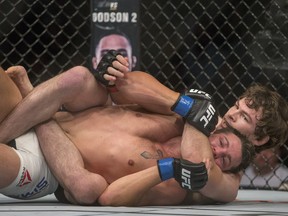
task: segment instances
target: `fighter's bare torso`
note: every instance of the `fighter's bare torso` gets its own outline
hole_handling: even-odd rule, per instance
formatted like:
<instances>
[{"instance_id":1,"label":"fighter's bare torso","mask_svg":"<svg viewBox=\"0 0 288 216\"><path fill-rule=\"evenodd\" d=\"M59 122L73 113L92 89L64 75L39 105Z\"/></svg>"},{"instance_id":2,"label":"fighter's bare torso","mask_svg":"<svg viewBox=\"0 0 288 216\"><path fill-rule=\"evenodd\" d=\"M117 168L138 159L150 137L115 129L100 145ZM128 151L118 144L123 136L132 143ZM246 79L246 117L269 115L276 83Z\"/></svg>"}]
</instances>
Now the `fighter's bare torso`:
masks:
<instances>
[{"instance_id":1,"label":"fighter's bare torso","mask_svg":"<svg viewBox=\"0 0 288 216\"><path fill-rule=\"evenodd\" d=\"M58 122L78 148L82 155L86 168L91 171L101 175L110 183L122 176L139 171L151 166L156 165L156 160L163 157L180 157L180 144L183 127L183 122L175 116L170 116L154 114L150 114L142 111L134 106L128 108L124 106L115 106L111 107L101 107L90 109L80 113L71 114L65 113L56 116Z\"/></svg>"}]
</instances>

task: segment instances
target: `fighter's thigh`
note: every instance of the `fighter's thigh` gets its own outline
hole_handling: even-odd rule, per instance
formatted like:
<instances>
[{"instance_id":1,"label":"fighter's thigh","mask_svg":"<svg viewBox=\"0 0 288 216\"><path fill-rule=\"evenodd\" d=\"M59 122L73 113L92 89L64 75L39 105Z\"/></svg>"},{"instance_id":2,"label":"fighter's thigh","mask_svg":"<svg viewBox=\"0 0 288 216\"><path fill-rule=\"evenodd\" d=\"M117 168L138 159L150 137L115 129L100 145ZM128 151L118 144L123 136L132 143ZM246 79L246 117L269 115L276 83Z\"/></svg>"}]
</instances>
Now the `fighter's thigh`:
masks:
<instances>
[{"instance_id":1,"label":"fighter's thigh","mask_svg":"<svg viewBox=\"0 0 288 216\"><path fill-rule=\"evenodd\" d=\"M0 189L10 185L17 176L19 171L20 163L20 159L17 153L10 147L4 144L0 144Z\"/></svg>"},{"instance_id":2,"label":"fighter's thigh","mask_svg":"<svg viewBox=\"0 0 288 216\"><path fill-rule=\"evenodd\" d=\"M22 97L19 90L15 84L11 79L4 71L0 66L0 96L1 100L0 107L0 120L1 122L22 99Z\"/></svg>"}]
</instances>

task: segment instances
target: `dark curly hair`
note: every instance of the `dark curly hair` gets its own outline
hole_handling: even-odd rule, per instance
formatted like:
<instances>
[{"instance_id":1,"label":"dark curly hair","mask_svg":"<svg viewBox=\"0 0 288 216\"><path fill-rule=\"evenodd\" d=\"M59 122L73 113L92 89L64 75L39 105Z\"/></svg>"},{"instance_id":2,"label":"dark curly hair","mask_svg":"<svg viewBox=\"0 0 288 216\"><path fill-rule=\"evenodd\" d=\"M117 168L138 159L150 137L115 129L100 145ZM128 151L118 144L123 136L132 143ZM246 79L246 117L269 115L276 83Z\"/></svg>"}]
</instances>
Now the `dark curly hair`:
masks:
<instances>
[{"instance_id":1,"label":"dark curly hair","mask_svg":"<svg viewBox=\"0 0 288 216\"><path fill-rule=\"evenodd\" d=\"M254 109L257 111L261 109L262 111L262 115L261 119L258 119L254 133L258 141L268 135L270 139L267 143L261 146L255 146L257 152L261 151L268 148L280 146L284 144L288 137L288 105L287 101L276 92L271 90L266 86L261 85L257 84L252 84L240 97L240 99L245 99L246 104L249 108Z\"/></svg>"}]
</instances>

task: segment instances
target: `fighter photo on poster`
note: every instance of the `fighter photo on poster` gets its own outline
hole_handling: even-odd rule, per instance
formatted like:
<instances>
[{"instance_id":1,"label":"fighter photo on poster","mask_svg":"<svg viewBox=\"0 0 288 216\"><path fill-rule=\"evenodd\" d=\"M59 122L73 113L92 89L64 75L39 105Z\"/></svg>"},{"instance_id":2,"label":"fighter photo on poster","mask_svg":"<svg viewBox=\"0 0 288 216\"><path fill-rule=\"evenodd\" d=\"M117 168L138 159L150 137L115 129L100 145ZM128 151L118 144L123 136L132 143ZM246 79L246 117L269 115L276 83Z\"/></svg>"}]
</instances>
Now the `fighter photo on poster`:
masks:
<instances>
[{"instance_id":1,"label":"fighter photo on poster","mask_svg":"<svg viewBox=\"0 0 288 216\"><path fill-rule=\"evenodd\" d=\"M91 17L92 21L91 30L92 34L91 39L91 57L92 69L96 69L99 62L102 57L108 50L113 49L118 51L124 56L128 58L130 64L130 70L139 70L140 40L139 6L140 6L139 0L91 0Z\"/></svg>"}]
</instances>

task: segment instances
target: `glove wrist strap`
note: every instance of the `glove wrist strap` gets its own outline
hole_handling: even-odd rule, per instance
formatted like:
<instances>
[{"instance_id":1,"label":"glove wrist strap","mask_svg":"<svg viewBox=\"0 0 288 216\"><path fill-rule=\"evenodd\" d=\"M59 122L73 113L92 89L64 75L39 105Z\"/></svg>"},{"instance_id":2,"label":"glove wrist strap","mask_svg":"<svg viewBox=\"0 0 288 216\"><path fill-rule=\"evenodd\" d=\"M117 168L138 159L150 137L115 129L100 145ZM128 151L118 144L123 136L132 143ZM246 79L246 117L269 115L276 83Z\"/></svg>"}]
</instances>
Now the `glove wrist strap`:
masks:
<instances>
[{"instance_id":1,"label":"glove wrist strap","mask_svg":"<svg viewBox=\"0 0 288 216\"><path fill-rule=\"evenodd\" d=\"M174 170L173 163L174 159L172 158L166 158L164 159L158 160L158 169L160 176L161 180L164 181L174 177Z\"/></svg>"},{"instance_id":2,"label":"glove wrist strap","mask_svg":"<svg viewBox=\"0 0 288 216\"><path fill-rule=\"evenodd\" d=\"M183 117L187 117L186 116L193 105L194 103L194 99L188 96L184 95L180 96L176 102L171 108L171 110L175 112L181 116Z\"/></svg>"}]
</instances>

